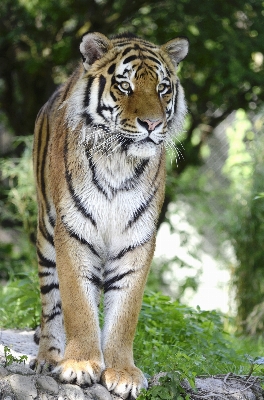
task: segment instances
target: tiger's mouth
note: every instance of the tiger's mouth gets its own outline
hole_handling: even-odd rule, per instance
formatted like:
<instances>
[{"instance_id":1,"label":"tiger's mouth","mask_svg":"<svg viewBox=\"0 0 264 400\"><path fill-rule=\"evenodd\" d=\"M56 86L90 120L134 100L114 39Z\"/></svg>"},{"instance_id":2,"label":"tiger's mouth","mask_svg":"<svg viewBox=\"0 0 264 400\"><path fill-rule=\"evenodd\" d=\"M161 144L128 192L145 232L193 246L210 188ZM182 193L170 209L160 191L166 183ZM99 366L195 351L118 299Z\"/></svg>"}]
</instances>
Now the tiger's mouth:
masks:
<instances>
[{"instance_id":1,"label":"tiger's mouth","mask_svg":"<svg viewBox=\"0 0 264 400\"><path fill-rule=\"evenodd\" d=\"M134 137L136 138L128 137L123 137L122 140L122 146L126 148L133 144L139 146L149 145L153 145L157 146L161 144L164 140L160 138L154 138L149 135L149 136L142 138Z\"/></svg>"},{"instance_id":2,"label":"tiger's mouth","mask_svg":"<svg viewBox=\"0 0 264 400\"><path fill-rule=\"evenodd\" d=\"M162 143L164 141L161 139L156 140L158 141L153 140L153 137L152 139L149 135L148 137L139 141L140 144L151 143L156 144L154 145L158 145Z\"/></svg>"}]
</instances>

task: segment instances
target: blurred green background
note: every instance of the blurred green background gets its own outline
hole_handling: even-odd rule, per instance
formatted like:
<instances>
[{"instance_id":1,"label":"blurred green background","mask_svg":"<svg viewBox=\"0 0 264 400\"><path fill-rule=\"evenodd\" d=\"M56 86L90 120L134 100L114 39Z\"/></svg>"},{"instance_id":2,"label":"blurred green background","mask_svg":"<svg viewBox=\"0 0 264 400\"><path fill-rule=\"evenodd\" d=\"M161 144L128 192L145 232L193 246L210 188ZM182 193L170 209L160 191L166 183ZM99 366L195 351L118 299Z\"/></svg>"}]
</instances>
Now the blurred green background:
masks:
<instances>
[{"instance_id":1,"label":"blurred green background","mask_svg":"<svg viewBox=\"0 0 264 400\"><path fill-rule=\"evenodd\" d=\"M189 247L190 233L172 223L173 215L183 213L185 219L211 247L210 254L228 269L235 300L236 325L240 330L253 334L262 330L264 321L264 254L263 250L264 236L264 166L263 112L264 2L259 0L223 2L216 0L193 1L189 0L56 0L5 0L0 3L0 151L1 163L0 186L0 299L1 325L32 326L38 323L40 313L37 287L36 258L34 246L36 226L36 207L31 164L32 133L37 112L59 84L65 81L80 58L79 45L82 34L89 30L102 32L106 35L129 31L160 45L176 36L187 36L190 42L190 52L179 68L179 75L185 91L189 112L184 131L176 142L178 156L172 153L168 155L168 171L166 195L159 224L168 223L172 233L178 230L182 242L193 259L199 259L199 252L204 243ZM172 269L182 268L187 262L176 256L172 259L155 260L148 284L149 289L161 290L179 300L188 289L197 290L199 286L199 275L188 276L180 282L175 279L169 289L165 275ZM224 250L228 247L232 249L232 257Z\"/></svg>"}]
</instances>

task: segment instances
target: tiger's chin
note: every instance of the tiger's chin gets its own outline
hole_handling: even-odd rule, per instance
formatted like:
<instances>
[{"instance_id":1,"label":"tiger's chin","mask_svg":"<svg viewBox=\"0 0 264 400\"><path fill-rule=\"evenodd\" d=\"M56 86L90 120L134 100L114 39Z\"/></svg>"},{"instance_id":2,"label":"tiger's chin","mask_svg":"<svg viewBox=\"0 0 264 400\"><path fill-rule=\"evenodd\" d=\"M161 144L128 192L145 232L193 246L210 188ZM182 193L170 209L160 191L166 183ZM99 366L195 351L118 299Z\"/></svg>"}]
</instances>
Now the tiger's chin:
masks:
<instances>
[{"instance_id":1,"label":"tiger's chin","mask_svg":"<svg viewBox=\"0 0 264 400\"><path fill-rule=\"evenodd\" d=\"M130 145L127 150L127 155L129 156L143 158L148 158L153 157L157 154L159 149L160 149L160 146L152 142L144 143L139 142L135 142Z\"/></svg>"}]
</instances>

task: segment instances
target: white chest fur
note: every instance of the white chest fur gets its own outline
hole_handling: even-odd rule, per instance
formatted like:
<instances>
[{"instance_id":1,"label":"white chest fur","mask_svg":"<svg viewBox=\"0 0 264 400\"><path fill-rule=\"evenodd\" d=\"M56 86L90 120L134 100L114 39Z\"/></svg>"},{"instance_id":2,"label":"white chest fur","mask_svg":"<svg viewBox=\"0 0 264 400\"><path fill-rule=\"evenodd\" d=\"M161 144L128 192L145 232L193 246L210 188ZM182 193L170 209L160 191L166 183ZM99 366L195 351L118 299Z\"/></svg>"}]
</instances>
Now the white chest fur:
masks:
<instances>
[{"instance_id":1,"label":"white chest fur","mask_svg":"<svg viewBox=\"0 0 264 400\"><path fill-rule=\"evenodd\" d=\"M151 237L155 230L155 226L158 215L156 200L155 196L161 182L156 179L160 161L161 152L155 157L148 159L139 159L128 157L125 152L117 151L109 156L98 153L93 153L84 146L75 147L75 155L71 150L68 143L65 155L66 178L68 185L68 190L62 200L63 214L63 220L69 230L83 240L93 244L101 253L115 255L126 246L135 246Z\"/></svg>"}]
</instances>

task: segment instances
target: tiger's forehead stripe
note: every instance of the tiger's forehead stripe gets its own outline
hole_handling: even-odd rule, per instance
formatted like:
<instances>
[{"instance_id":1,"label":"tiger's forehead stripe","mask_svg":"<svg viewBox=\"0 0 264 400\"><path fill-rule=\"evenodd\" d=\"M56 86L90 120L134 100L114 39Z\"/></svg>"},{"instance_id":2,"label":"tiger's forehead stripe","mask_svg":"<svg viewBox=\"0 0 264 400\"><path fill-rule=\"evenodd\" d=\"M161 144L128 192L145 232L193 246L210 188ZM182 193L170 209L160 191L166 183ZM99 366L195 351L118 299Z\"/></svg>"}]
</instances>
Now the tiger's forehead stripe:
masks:
<instances>
[{"instance_id":1,"label":"tiger's forehead stripe","mask_svg":"<svg viewBox=\"0 0 264 400\"><path fill-rule=\"evenodd\" d=\"M123 47L128 45L131 46L131 41L130 39L122 38L124 39L119 38L121 39L113 39L112 41L114 45L114 46ZM139 38L133 38L132 42L133 41L136 44L141 44L145 47L150 48L157 48L157 46Z\"/></svg>"}]
</instances>

